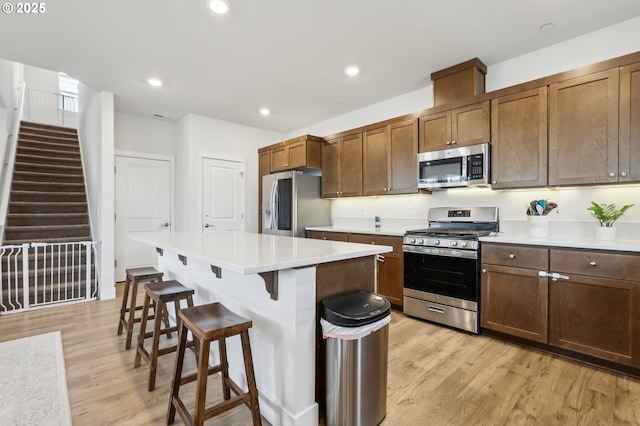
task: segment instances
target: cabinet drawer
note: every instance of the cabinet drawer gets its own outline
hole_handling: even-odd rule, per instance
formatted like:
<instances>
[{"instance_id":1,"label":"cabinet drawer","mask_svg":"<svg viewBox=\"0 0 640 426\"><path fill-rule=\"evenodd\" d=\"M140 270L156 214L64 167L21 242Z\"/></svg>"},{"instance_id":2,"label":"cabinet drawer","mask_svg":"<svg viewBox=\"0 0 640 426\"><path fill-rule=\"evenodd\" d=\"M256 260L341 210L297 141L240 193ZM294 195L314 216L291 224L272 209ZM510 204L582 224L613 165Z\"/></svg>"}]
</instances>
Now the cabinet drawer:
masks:
<instances>
[{"instance_id":1,"label":"cabinet drawer","mask_svg":"<svg viewBox=\"0 0 640 426\"><path fill-rule=\"evenodd\" d=\"M402 237L387 236L381 235L363 234L359 234L349 233L349 242L368 244L373 244L391 246L393 247L393 253L402 253L402 245L403 241Z\"/></svg>"},{"instance_id":2,"label":"cabinet drawer","mask_svg":"<svg viewBox=\"0 0 640 426\"><path fill-rule=\"evenodd\" d=\"M340 232L334 232L316 231L310 230L305 232L307 238L327 240L333 241L337 241L348 242L348 234Z\"/></svg>"},{"instance_id":3,"label":"cabinet drawer","mask_svg":"<svg viewBox=\"0 0 640 426\"><path fill-rule=\"evenodd\" d=\"M551 265L550 270L554 272L563 272L569 274L575 274L606 278L636 281L640 281L640 256L628 254L610 253L597 252L585 250L573 250L551 249Z\"/></svg>"},{"instance_id":4,"label":"cabinet drawer","mask_svg":"<svg viewBox=\"0 0 640 426\"><path fill-rule=\"evenodd\" d=\"M541 270L546 271L549 264L547 248L528 247L512 245L492 244L483 244L481 253L482 263L501 265Z\"/></svg>"}]
</instances>

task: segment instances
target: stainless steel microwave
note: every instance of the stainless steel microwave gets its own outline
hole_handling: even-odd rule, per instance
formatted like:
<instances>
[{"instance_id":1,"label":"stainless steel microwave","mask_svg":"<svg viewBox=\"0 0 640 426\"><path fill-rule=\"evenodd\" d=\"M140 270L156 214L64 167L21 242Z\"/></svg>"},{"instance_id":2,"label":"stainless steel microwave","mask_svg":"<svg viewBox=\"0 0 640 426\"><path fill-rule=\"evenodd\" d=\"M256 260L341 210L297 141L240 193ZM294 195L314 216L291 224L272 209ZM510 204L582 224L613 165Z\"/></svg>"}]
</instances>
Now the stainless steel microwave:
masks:
<instances>
[{"instance_id":1,"label":"stainless steel microwave","mask_svg":"<svg viewBox=\"0 0 640 426\"><path fill-rule=\"evenodd\" d=\"M488 186L490 181L490 143L479 144L423 153L419 153L417 157L418 177L418 188L431 189L440 189L456 187L483 186Z\"/></svg>"}]
</instances>

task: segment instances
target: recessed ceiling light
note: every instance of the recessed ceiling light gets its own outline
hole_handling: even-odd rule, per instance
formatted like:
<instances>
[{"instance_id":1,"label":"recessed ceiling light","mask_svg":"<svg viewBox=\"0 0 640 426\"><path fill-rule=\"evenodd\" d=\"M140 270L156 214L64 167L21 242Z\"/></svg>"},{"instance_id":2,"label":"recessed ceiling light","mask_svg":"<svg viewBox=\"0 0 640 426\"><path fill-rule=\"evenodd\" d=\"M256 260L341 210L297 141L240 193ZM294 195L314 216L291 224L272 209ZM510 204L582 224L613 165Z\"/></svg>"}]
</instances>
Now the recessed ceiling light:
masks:
<instances>
[{"instance_id":1,"label":"recessed ceiling light","mask_svg":"<svg viewBox=\"0 0 640 426\"><path fill-rule=\"evenodd\" d=\"M270 115L270 110L267 108L261 108L259 111L261 115L266 116Z\"/></svg>"},{"instance_id":2,"label":"recessed ceiling light","mask_svg":"<svg viewBox=\"0 0 640 426\"><path fill-rule=\"evenodd\" d=\"M156 78L150 78L147 80L150 85L156 87L160 87L163 85L162 81Z\"/></svg>"},{"instance_id":3,"label":"recessed ceiling light","mask_svg":"<svg viewBox=\"0 0 640 426\"><path fill-rule=\"evenodd\" d=\"M223 0L206 0L208 6L214 13L219 14L224 14L228 12L229 8L229 6L227 2Z\"/></svg>"},{"instance_id":4,"label":"recessed ceiling light","mask_svg":"<svg viewBox=\"0 0 640 426\"><path fill-rule=\"evenodd\" d=\"M350 76L354 76L358 75L360 71L358 67L356 66L349 66L345 69L345 73Z\"/></svg>"},{"instance_id":5,"label":"recessed ceiling light","mask_svg":"<svg viewBox=\"0 0 640 426\"><path fill-rule=\"evenodd\" d=\"M554 24L552 23L545 23L539 27L539 31L547 31L553 28Z\"/></svg>"}]
</instances>

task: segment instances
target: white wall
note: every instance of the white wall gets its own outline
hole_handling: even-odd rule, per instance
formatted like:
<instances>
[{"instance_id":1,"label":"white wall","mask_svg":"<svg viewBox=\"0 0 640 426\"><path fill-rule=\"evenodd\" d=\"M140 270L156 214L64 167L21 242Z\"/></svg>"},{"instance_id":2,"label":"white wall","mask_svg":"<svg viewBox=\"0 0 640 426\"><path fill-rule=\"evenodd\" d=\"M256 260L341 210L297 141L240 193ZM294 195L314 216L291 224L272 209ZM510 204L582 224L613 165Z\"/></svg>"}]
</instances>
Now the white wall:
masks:
<instances>
[{"instance_id":1,"label":"white wall","mask_svg":"<svg viewBox=\"0 0 640 426\"><path fill-rule=\"evenodd\" d=\"M560 215L552 218L550 231L571 235L592 236L590 225L594 222L586 208L591 200L621 205L636 202L637 206L628 211L618 222L622 237L640 239L640 186L617 187L603 186L598 188L550 189L514 191L470 190L449 190L426 195L362 197L332 201L332 215L334 224L373 224L374 215L382 216L382 223L415 223L416 218L425 219L429 206L499 206L502 230L513 229L518 232L524 232L526 227L525 203L534 199L547 198L561 204ZM640 51L640 17L583 36L488 67L487 78L487 90L491 91L623 55ZM432 86L319 123L288 133L287 138L307 133L323 136L428 108L433 107Z\"/></svg>"},{"instance_id":2,"label":"white wall","mask_svg":"<svg viewBox=\"0 0 640 426\"><path fill-rule=\"evenodd\" d=\"M178 125L176 122L119 112L115 114L115 149L144 153L159 154L173 156L176 152L176 144L179 133Z\"/></svg>"},{"instance_id":3,"label":"white wall","mask_svg":"<svg viewBox=\"0 0 640 426\"><path fill-rule=\"evenodd\" d=\"M115 207L114 174L114 103L113 94L106 92L99 92L81 83L79 96L83 100L80 104L80 120L78 129L82 151L91 221L93 238L99 242L96 262L100 273L100 298L105 299L115 298L114 259L114 213Z\"/></svg>"},{"instance_id":4,"label":"white wall","mask_svg":"<svg viewBox=\"0 0 640 426\"><path fill-rule=\"evenodd\" d=\"M28 89L36 90L45 92L59 94L59 74L53 71L27 65L24 66L24 78Z\"/></svg>"},{"instance_id":5,"label":"white wall","mask_svg":"<svg viewBox=\"0 0 640 426\"><path fill-rule=\"evenodd\" d=\"M24 67L20 64L6 60L0 59L0 161L4 161L3 155L6 149L7 138L12 129L14 114L14 108L16 107L18 82L24 80Z\"/></svg>"},{"instance_id":6,"label":"white wall","mask_svg":"<svg viewBox=\"0 0 640 426\"><path fill-rule=\"evenodd\" d=\"M282 134L193 114L189 114L179 121L179 139L176 150L176 214L177 230L193 230L200 229L201 217L200 195L197 191L201 190L200 161L203 155L226 159L244 161L246 165L246 231L257 232L258 193L258 160L257 149L281 141Z\"/></svg>"}]
</instances>

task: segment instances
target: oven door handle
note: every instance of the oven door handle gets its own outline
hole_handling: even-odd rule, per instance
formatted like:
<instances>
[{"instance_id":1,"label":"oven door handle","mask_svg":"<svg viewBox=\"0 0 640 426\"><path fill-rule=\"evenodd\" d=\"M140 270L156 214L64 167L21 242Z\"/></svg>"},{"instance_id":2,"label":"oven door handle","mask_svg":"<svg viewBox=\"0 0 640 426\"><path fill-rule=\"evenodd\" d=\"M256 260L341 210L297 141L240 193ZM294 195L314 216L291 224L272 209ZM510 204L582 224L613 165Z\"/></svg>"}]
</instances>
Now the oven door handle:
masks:
<instances>
[{"instance_id":1,"label":"oven door handle","mask_svg":"<svg viewBox=\"0 0 640 426\"><path fill-rule=\"evenodd\" d=\"M443 256L460 258L471 259L477 259L479 253L475 250L464 250L444 248L430 247L403 245L403 252L410 253L439 256Z\"/></svg>"},{"instance_id":2,"label":"oven door handle","mask_svg":"<svg viewBox=\"0 0 640 426\"><path fill-rule=\"evenodd\" d=\"M445 309L437 307L430 305L429 304L428 309L429 311L434 312L440 314L445 314Z\"/></svg>"}]
</instances>

